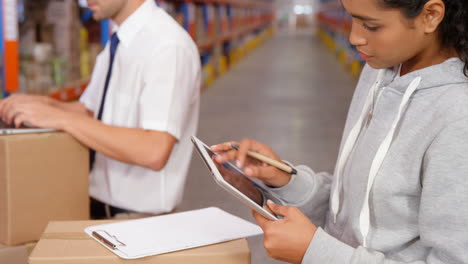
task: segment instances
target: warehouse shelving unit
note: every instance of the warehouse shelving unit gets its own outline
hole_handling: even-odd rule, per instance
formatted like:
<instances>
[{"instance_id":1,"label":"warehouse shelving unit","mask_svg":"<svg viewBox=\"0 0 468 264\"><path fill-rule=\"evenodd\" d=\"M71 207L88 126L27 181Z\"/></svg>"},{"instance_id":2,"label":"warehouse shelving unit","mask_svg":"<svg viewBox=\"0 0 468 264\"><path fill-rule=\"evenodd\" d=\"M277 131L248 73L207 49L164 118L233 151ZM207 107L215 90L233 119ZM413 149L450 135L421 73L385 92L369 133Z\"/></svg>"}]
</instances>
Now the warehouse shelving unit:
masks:
<instances>
[{"instance_id":1,"label":"warehouse shelving unit","mask_svg":"<svg viewBox=\"0 0 468 264\"><path fill-rule=\"evenodd\" d=\"M154 0L170 14L188 31L199 47L203 69L203 87L205 88L211 85L216 78L226 72L230 66L234 64L246 54L258 46L273 33L272 23L274 19L273 0ZM19 75L20 64L19 55L19 43L20 39L18 25L18 0L0 0L0 51L3 55L0 59L0 71L4 82L0 83L3 96L7 96L11 93L17 92L20 86ZM70 82L49 92L50 96L60 100L67 101L77 99L86 88L88 79ZM105 45L109 38L110 28L109 21L102 21L101 26L101 44ZM82 21L91 19L92 15L88 12L81 16Z\"/></svg>"},{"instance_id":2,"label":"warehouse shelving unit","mask_svg":"<svg viewBox=\"0 0 468 264\"><path fill-rule=\"evenodd\" d=\"M172 11L177 20L177 13L182 14L181 23L190 34L197 44L200 52L203 69L203 88L209 87L214 81L216 77L225 73L229 67L235 64L246 54L254 49L266 39L273 34L272 23L274 19L273 4L273 0L184 0L168 0L164 1L158 1L164 7L169 5L171 9L176 9Z\"/></svg>"},{"instance_id":3,"label":"warehouse shelving unit","mask_svg":"<svg viewBox=\"0 0 468 264\"><path fill-rule=\"evenodd\" d=\"M358 77L365 63L365 62L359 55L356 49L349 42L349 36L351 29L351 17L346 12L339 1L333 0L323 0L321 11L317 14L318 26L317 33L319 37L331 52L335 54L337 58L340 62L353 76Z\"/></svg>"}]
</instances>

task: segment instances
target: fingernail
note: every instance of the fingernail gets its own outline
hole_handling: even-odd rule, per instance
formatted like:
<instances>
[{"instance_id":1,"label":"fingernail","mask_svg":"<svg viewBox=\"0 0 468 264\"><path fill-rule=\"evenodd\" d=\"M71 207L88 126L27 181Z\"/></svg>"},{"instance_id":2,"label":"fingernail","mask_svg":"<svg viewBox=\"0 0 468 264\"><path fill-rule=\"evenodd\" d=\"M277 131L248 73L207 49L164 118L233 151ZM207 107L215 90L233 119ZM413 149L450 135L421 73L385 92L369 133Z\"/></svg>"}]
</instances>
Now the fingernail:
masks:
<instances>
[{"instance_id":1,"label":"fingernail","mask_svg":"<svg viewBox=\"0 0 468 264\"><path fill-rule=\"evenodd\" d=\"M275 205L275 203L273 201L269 200L267 200L267 204L270 205Z\"/></svg>"},{"instance_id":2,"label":"fingernail","mask_svg":"<svg viewBox=\"0 0 468 264\"><path fill-rule=\"evenodd\" d=\"M236 162L237 167L242 167L242 165L240 161L238 159Z\"/></svg>"},{"instance_id":3,"label":"fingernail","mask_svg":"<svg viewBox=\"0 0 468 264\"><path fill-rule=\"evenodd\" d=\"M253 170L249 168L245 170L245 172L248 176L252 176L253 174Z\"/></svg>"}]
</instances>

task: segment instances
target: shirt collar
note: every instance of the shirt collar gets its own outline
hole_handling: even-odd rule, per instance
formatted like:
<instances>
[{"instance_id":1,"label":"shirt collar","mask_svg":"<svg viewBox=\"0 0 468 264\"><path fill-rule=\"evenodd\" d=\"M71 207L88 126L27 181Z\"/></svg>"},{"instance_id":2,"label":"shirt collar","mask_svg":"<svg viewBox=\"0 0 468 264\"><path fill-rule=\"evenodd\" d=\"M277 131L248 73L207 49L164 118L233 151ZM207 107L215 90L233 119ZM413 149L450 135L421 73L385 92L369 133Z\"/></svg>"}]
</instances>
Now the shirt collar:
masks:
<instances>
[{"instance_id":1,"label":"shirt collar","mask_svg":"<svg viewBox=\"0 0 468 264\"><path fill-rule=\"evenodd\" d=\"M115 24L113 28L113 32L117 32L120 41L124 46L128 46L138 32L146 23L151 17L151 13L153 8L157 8L156 4L155 4L154 0L147 0L132 14L120 25Z\"/></svg>"}]
</instances>

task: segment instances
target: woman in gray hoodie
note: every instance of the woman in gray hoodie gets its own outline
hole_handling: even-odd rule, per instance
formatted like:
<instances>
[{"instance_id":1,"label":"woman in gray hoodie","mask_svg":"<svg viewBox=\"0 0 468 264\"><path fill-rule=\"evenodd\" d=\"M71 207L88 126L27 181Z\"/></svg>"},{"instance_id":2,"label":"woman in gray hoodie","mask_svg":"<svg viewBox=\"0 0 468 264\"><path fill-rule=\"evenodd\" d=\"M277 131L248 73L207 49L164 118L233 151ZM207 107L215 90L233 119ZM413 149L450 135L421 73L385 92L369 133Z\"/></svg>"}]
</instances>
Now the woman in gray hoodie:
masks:
<instances>
[{"instance_id":1,"label":"woman in gray hoodie","mask_svg":"<svg viewBox=\"0 0 468 264\"><path fill-rule=\"evenodd\" d=\"M246 157L247 151L255 151L277 160L282 161L268 146L252 140L243 140L238 151L231 149L230 144L220 144L211 149L224 154L216 158L219 163L235 159L248 176L260 179L271 187L270 191L281 198L285 206L268 202L268 207L283 219L271 221L254 212L254 217L265 233L264 245L270 255L276 259L296 263L418 263L468 263L468 0L342 0L343 5L353 18L350 39L367 63L362 73L349 111L337 164L333 175L316 172L305 166L295 166L297 174L291 175Z\"/></svg>"}]
</instances>

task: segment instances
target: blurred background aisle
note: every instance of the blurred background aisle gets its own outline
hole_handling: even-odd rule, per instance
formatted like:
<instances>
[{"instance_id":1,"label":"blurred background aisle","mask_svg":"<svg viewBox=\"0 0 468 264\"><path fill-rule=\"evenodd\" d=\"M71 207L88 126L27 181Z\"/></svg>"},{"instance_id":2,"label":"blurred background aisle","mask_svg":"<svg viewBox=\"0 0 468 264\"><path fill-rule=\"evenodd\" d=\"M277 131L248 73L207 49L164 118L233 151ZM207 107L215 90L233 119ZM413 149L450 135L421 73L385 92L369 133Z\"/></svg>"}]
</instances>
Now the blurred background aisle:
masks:
<instances>
[{"instance_id":1,"label":"blurred background aisle","mask_svg":"<svg viewBox=\"0 0 468 264\"><path fill-rule=\"evenodd\" d=\"M233 140L240 140L244 138L252 138L270 145L282 158L296 164L306 164L318 171L326 170L331 172L334 167L344 123L356 80L349 75L326 49L317 37L311 34L296 34L283 32L270 40L223 76L211 87L204 92L201 103L201 116L198 137L208 144L213 144ZM249 210L217 185L198 155L194 152L184 200L180 210L216 206L243 218L253 220ZM262 245L262 237L249 238L249 245L252 251L252 264L279 263L267 257Z\"/></svg>"}]
</instances>

